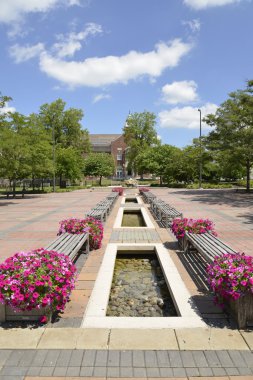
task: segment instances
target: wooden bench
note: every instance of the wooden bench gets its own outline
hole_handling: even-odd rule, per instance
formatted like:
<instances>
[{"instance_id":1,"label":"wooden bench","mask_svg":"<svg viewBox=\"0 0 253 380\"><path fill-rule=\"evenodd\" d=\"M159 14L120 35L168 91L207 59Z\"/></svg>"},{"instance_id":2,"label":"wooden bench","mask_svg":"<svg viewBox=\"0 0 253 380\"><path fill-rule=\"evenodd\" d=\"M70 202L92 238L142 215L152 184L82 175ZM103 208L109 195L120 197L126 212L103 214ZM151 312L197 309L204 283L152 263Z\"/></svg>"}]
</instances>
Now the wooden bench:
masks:
<instances>
[{"instance_id":1,"label":"wooden bench","mask_svg":"<svg viewBox=\"0 0 253 380\"><path fill-rule=\"evenodd\" d=\"M16 198L18 196L22 197L23 198L24 198L25 192L26 191L22 190L20 191L14 191L16 192L11 191L7 191L3 194L8 198L11 196L13 197L11 198Z\"/></svg>"},{"instance_id":2,"label":"wooden bench","mask_svg":"<svg viewBox=\"0 0 253 380\"><path fill-rule=\"evenodd\" d=\"M186 232L183 241L183 249L185 253L189 253L193 249L197 250L201 255L203 255L206 261L210 263L214 261L215 256L221 256L225 253L236 253L236 251L223 242L217 237L210 233L197 234Z\"/></svg>"},{"instance_id":3,"label":"wooden bench","mask_svg":"<svg viewBox=\"0 0 253 380\"><path fill-rule=\"evenodd\" d=\"M86 213L86 216L91 217L92 217L101 221L104 222L106 221L107 213L105 209L103 208L99 209L95 209L95 208L91 210Z\"/></svg>"},{"instance_id":4,"label":"wooden bench","mask_svg":"<svg viewBox=\"0 0 253 380\"><path fill-rule=\"evenodd\" d=\"M85 246L85 253L89 253L89 233L87 232L88 233L76 234L72 234L66 233L62 234L59 236L45 248L48 250L53 250L64 254L70 258L71 260L75 259L80 249L84 246Z\"/></svg>"}]
</instances>

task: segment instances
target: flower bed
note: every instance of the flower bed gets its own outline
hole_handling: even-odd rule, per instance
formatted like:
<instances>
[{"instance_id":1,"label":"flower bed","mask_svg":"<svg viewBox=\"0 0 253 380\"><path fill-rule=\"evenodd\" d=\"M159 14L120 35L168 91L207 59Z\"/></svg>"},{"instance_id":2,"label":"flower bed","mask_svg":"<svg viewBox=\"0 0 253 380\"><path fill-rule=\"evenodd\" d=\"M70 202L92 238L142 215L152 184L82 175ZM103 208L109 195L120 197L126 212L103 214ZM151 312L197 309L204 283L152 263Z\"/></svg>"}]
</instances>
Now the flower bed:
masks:
<instances>
[{"instance_id":1,"label":"flower bed","mask_svg":"<svg viewBox=\"0 0 253 380\"><path fill-rule=\"evenodd\" d=\"M64 220L60 222L60 228L58 234L61 234L67 232L73 234L78 234L82 233L89 232L89 242L90 250L96 249L100 248L102 244L103 234L103 227L102 222L92 217L88 217L84 219L71 218Z\"/></svg>"},{"instance_id":2,"label":"flower bed","mask_svg":"<svg viewBox=\"0 0 253 380\"><path fill-rule=\"evenodd\" d=\"M72 289L74 289L76 276L76 267L68 257L55 251L49 251L41 248L28 252L19 252L4 261L0 266L0 302L5 305L11 307L16 313L25 312L47 308L52 313L55 311L63 311L68 300ZM46 316L41 321L46 322Z\"/></svg>"},{"instance_id":3,"label":"flower bed","mask_svg":"<svg viewBox=\"0 0 253 380\"><path fill-rule=\"evenodd\" d=\"M146 187L139 187L139 193L142 194L143 192L147 192L150 190Z\"/></svg>"},{"instance_id":4,"label":"flower bed","mask_svg":"<svg viewBox=\"0 0 253 380\"><path fill-rule=\"evenodd\" d=\"M112 192L118 192L119 194L119 196L123 195L123 188L121 187L116 187L112 189Z\"/></svg>"},{"instance_id":5,"label":"flower bed","mask_svg":"<svg viewBox=\"0 0 253 380\"><path fill-rule=\"evenodd\" d=\"M208 279L210 285L215 295L215 302L221 306L229 309L236 319L240 328L246 327L247 321L249 320L253 321L253 257L238 253L228 253L223 255L225 256L215 258L214 262L207 267Z\"/></svg>"},{"instance_id":6,"label":"flower bed","mask_svg":"<svg viewBox=\"0 0 253 380\"><path fill-rule=\"evenodd\" d=\"M178 238L176 239L180 239L184 237L186 231L197 234L202 234L207 232L211 232L213 235L217 236L217 234L214 229L214 223L208 219L191 219L185 218L181 219L179 218L175 218L172 223L172 227L171 227L173 234Z\"/></svg>"}]
</instances>

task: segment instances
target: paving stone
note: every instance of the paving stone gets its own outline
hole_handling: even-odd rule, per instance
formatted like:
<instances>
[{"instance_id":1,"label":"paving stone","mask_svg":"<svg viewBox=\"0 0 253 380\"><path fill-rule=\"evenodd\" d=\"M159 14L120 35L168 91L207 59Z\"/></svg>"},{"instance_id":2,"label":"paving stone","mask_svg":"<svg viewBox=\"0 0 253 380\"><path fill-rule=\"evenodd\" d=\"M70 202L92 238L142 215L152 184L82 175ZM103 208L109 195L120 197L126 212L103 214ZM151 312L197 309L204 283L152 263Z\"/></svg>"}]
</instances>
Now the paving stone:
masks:
<instances>
[{"instance_id":1,"label":"paving stone","mask_svg":"<svg viewBox=\"0 0 253 380\"><path fill-rule=\"evenodd\" d=\"M248 366L253 368L253 352L247 351L239 351L242 356L244 360L248 365Z\"/></svg>"},{"instance_id":2,"label":"paving stone","mask_svg":"<svg viewBox=\"0 0 253 380\"><path fill-rule=\"evenodd\" d=\"M184 351L180 352L180 353L183 364L183 367L195 367L195 364L193 356L191 352L189 351Z\"/></svg>"},{"instance_id":3,"label":"paving stone","mask_svg":"<svg viewBox=\"0 0 253 380\"><path fill-rule=\"evenodd\" d=\"M80 365L85 366L94 366L96 355L96 350L85 350L83 356L82 364Z\"/></svg>"},{"instance_id":4,"label":"paving stone","mask_svg":"<svg viewBox=\"0 0 253 380\"><path fill-rule=\"evenodd\" d=\"M9 366L7 367L3 367L0 373L2 374L0 375L17 376L22 376L26 375L28 368L29 367L25 367Z\"/></svg>"},{"instance_id":5,"label":"paving stone","mask_svg":"<svg viewBox=\"0 0 253 380\"><path fill-rule=\"evenodd\" d=\"M159 368L146 368L148 378L149 377L160 377L160 373Z\"/></svg>"},{"instance_id":6,"label":"paving stone","mask_svg":"<svg viewBox=\"0 0 253 380\"><path fill-rule=\"evenodd\" d=\"M156 352L158 367L170 367L170 363L169 356L167 351L163 351L159 350L160 351L156 351Z\"/></svg>"},{"instance_id":7,"label":"paving stone","mask_svg":"<svg viewBox=\"0 0 253 380\"><path fill-rule=\"evenodd\" d=\"M70 359L72 354L72 350L67 349L65 350L61 350L56 362L56 367L67 367L69 364Z\"/></svg>"},{"instance_id":8,"label":"paving stone","mask_svg":"<svg viewBox=\"0 0 253 380\"><path fill-rule=\"evenodd\" d=\"M27 370L27 374L25 375L30 376L39 376L40 372L42 367L39 367L33 366L31 367Z\"/></svg>"},{"instance_id":9,"label":"paving stone","mask_svg":"<svg viewBox=\"0 0 253 380\"><path fill-rule=\"evenodd\" d=\"M193 351L192 354L197 367L208 367L208 363L204 354L203 351Z\"/></svg>"},{"instance_id":10,"label":"paving stone","mask_svg":"<svg viewBox=\"0 0 253 380\"><path fill-rule=\"evenodd\" d=\"M78 366L80 367L81 365L84 353L84 350L72 350L71 356L69 362L68 366L74 366L72 367Z\"/></svg>"},{"instance_id":11,"label":"paving stone","mask_svg":"<svg viewBox=\"0 0 253 380\"><path fill-rule=\"evenodd\" d=\"M48 352L47 350L38 350L37 349L36 354L33 360L33 366L41 366L43 365Z\"/></svg>"},{"instance_id":12,"label":"paving stone","mask_svg":"<svg viewBox=\"0 0 253 380\"><path fill-rule=\"evenodd\" d=\"M120 368L118 367L107 367L107 377L119 378L118 377L120 376Z\"/></svg>"},{"instance_id":13,"label":"paving stone","mask_svg":"<svg viewBox=\"0 0 253 380\"><path fill-rule=\"evenodd\" d=\"M221 367L221 365L219 360L215 351L205 351L204 353L208 363L209 367Z\"/></svg>"},{"instance_id":14,"label":"paving stone","mask_svg":"<svg viewBox=\"0 0 253 380\"><path fill-rule=\"evenodd\" d=\"M25 350L25 354L21 357L19 364L19 366L23 366L27 367L31 365L31 363L32 365L36 354L36 351L34 350Z\"/></svg>"},{"instance_id":15,"label":"paving stone","mask_svg":"<svg viewBox=\"0 0 253 380\"><path fill-rule=\"evenodd\" d=\"M80 375L78 376L92 376L93 374L94 367L82 367L80 370Z\"/></svg>"},{"instance_id":16,"label":"paving stone","mask_svg":"<svg viewBox=\"0 0 253 380\"><path fill-rule=\"evenodd\" d=\"M205 367L202 368L202 367L197 368L199 369L200 376L205 377L211 377L213 376L213 372L211 368Z\"/></svg>"},{"instance_id":17,"label":"paving stone","mask_svg":"<svg viewBox=\"0 0 253 380\"><path fill-rule=\"evenodd\" d=\"M108 363L107 365L111 367L119 367L120 363L120 351L116 350L111 350L113 351L109 351L108 358Z\"/></svg>"},{"instance_id":18,"label":"paving stone","mask_svg":"<svg viewBox=\"0 0 253 380\"><path fill-rule=\"evenodd\" d=\"M65 376L67 371L67 367L55 367L53 374L53 376Z\"/></svg>"},{"instance_id":19,"label":"paving stone","mask_svg":"<svg viewBox=\"0 0 253 380\"><path fill-rule=\"evenodd\" d=\"M199 369L195 367L196 368L192 367L186 367L185 369L187 376L199 376Z\"/></svg>"},{"instance_id":20,"label":"paving stone","mask_svg":"<svg viewBox=\"0 0 253 380\"><path fill-rule=\"evenodd\" d=\"M48 350L46 357L44 361L43 366L47 367L54 366L56 365L57 361L58 358L60 354L60 350Z\"/></svg>"},{"instance_id":21,"label":"paving stone","mask_svg":"<svg viewBox=\"0 0 253 380\"><path fill-rule=\"evenodd\" d=\"M147 375L146 370L145 368L135 367L133 369L133 376L136 377L146 377Z\"/></svg>"},{"instance_id":22,"label":"paving stone","mask_svg":"<svg viewBox=\"0 0 253 380\"><path fill-rule=\"evenodd\" d=\"M224 368L213 367L212 369L214 376L225 376L226 374L226 372Z\"/></svg>"},{"instance_id":23,"label":"paving stone","mask_svg":"<svg viewBox=\"0 0 253 380\"><path fill-rule=\"evenodd\" d=\"M163 377L173 377L173 372L172 368L160 368L160 376Z\"/></svg>"},{"instance_id":24,"label":"paving stone","mask_svg":"<svg viewBox=\"0 0 253 380\"><path fill-rule=\"evenodd\" d=\"M168 354L169 352L169 356L170 362L172 367L182 367L183 365L182 360L180 354L180 352L178 351L169 351Z\"/></svg>"},{"instance_id":25,"label":"paving stone","mask_svg":"<svg viewBox=\"0 0 253 380\"><path fill-rule=\"evenodd\" d=\"M121 351L120 356L120 366L130 366L134 365L132 364L133 360L132 359L133 355L132 351Z\"/></svg>"},{"instance_id":26,"label":"paving stone","mask_svg":"<svg viewBox=\"0 0 253 380\"><path fill-rule=\"evenodd\" d=\"M54 367L50 366L48 367L42 367L40 372L40 376L51 376L53 375Z\"/></svg>"},{"instance_id":27,"label":"paving stone","mask_svg":"<svg viewBox=\"0 0 253 380\"><path fill-rule=\"evenodd\" d=\"M231 358L233 362L235 367L239 367L240 365L240 367L245 366L247 367L247 363L245 362L244 358L241 354L240 351L235 351L237 350L233 351L231 350L227 352L229 353L229 355Z\"/></svg>"},{"instance_id":28,"label":"paving stone","mask_svg":"<svg viewBox=\"0 0 253 380\"><path fill-rule=\"evenodd\" d=\"M11 353L7 359L5 363L5 366L14 366L18 365L21 359L24 355L24 351L22 350L12 350Z\"/></svg>"},{"instance_id":29,"label":"paving stone","mask_svg":"<svg viewBox=\"0 0 253 380\"><path fill-rule=\"evenodd\" d=\"M24 380L24 376L23 375L19 376L15 376L11 375L11 376L6 375L2 375L0 378L2 380Z\"/></svg>"},{"instance_id":30,"label":"paving stone","mask_svg":"<svg viewBox=\"0 0 253 380\"><path fill-rule=\"evenodd\" d=\"M133 367L145 367L145 362L144 351L140 350L139 351L135 350L134 352L133 350Z\"/></svg>"},{"instance_id":31,"label":"paving stone","mask_svg":"<svg viewBox=\"0 0 253 380\"><path fill-rule=\"evenodd\" d=\"M6 365L5 364L10 356L12 352L12 350L0 350L0 366Z\"/></svg>"},{"instance_id":32,"label":"paving stone","mask_svg":"<svg viewBox=\"0 0 253 380\"><path fill-rule=\"evenodd\" d=\"M66 376L79 376L80 372L80 367L74 366L76 367L67 367Z\"/></svg>"},{"instance_id":33,"label":"paving stone","mask_svg":"<svg viewBox=\"0 0 253 380\"><path fill-rule=\"evenodd\" d=\"M107 367L103 366L105 367L99 366L101 367L94 367L93 374L94 377L103 377L105 376L106 378L107 371Z\"/></svg>"},{"instance_id":34,"label":"paving stone","mask_svg":"<svg viewBox=\"0 0 253 380\"><path fill-rule=\"evenodd\" d=\"M158 366L158 364L156 356L156 352L154 351L145 351L144 354L146 367L150 367L153 368Z\"/></svg>"},{"instance_id":35,"label":"paving stone","mask_svg":"<svg viewBox=\"0 0 253 380\"><path fill-rule=\"evenodd\" d=\"M120 377L127 377L125 378L129 377L129 378L133 377L133 368L131 367L120 367Z\"/></svg>"},{"instance_id":36,"label":"paving stone","mask_svg":"<svg viewBox=\"0 0 253 380\"><path fill-rule=\"evenodd\" d=\"M217 357L218 357L222 367L233 367L234 365L234 364L229 355L227 351L216 351Z\"/></svg>"},{"instance_id":37,"label":"paving stone","mask_svg":"<svg viewBox=\"0 0 253 380\"><path fill-rule=\"evenodd\" d=\"M99 366L103 367L107 365L108 353L108 351L106 350L97 350L96 354L95 365L96 367Z\"/></svg>"},{"instance_id":38,"label":"paving stone","mask_svg":"<svg viewBox=\"0 0 253 380\"><path fill-rule=\"evenodd\" d=\"M242 367L238 367L238 372L239 370L240 375L251 375L253 374L253 370L250 368Z\"/></svg>"},{"instance_id":39,"label":"paving stone","mask_svg":"<svg viewBox=\"0 0 253 380\"><path fill-rule=\"evenodd\" d=\"M227 374L227 375L232 376L239 375L239 372L237 368L233 367L231 368L227 367L226 369L225 367L225 370Z\"/></svg>"},{"instance_id":40,"label":"paving stone","mask_svg":"<svg viewBox=\"0 0 253 380\"><path fill-rule=\"evenodd\" d=\"M186 372L184 368L175 368L171 369L173 370L173 376L176 377L184 377L186 376Z\"/></svg>"}]
</instances>

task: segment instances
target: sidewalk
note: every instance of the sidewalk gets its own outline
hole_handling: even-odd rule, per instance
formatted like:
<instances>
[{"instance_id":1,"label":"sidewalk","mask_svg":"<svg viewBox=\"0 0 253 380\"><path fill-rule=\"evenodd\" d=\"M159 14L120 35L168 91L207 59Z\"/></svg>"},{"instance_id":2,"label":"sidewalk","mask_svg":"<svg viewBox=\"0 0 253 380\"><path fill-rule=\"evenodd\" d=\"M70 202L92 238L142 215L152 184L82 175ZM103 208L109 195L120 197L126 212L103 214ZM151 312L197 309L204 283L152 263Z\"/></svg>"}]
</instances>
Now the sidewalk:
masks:
<instances>
[{"instance_id":1,"label":"sidewalk","mask_svg":"<svg viewBox=\"0 0 253 380\"><path fill-rule=\"evenodd\" d=\"M60 320L44 328L0 328L0 380L79 379L133 378L137 379L166 378L197 379L244 380L253 380L253 331L238 331L222 312L214 306L204 284L196 284L189 273L179 253L173 235L153 222L160 239L168 248L182 278L196 303L207 325L206 329L121 330L113 329L80 329L79 327L100 266L105 248L111 238L112 228L120 203L119 199L105 225L105 233L102 249L91 252L87 259L83 257L78 263L79 275L77 286L65 311ZM47 244L56 236L59 221L72 216L83 217L86 212L107 195L105 191L80 190L76 192L46 195L14 200L0 199L0 261L17 251L36 248ZM157 196L169 203L189 217L208 217L215 222L219 236L233 247L248 254L253 254L253 240L252 195L240 194L229 191L189 191L162 189L151 189Z\"/></svg>"}]
</instances>

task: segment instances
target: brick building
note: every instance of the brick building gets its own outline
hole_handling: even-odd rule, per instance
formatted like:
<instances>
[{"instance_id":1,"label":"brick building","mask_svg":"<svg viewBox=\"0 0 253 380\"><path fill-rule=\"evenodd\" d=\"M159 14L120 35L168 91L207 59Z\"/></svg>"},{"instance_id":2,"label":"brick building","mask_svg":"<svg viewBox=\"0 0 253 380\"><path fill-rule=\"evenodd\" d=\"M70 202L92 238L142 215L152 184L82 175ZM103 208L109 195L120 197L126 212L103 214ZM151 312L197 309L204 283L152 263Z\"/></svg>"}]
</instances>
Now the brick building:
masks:
<instances>
[{"instance_id":1,"label":"brick building","mask_svg":"<svg viewBox=\"0 0 253 380\"><path fill-rule=\"evenodd\" d=\"M110 154L113 156L115 163L115 171L114 176L118 178L124 178L127 176L126 161L126 150L127 146L126 145L122 134L91 134L89 135L92 151L97 153L101 152Z\"/></svg>"}]
</instances>

